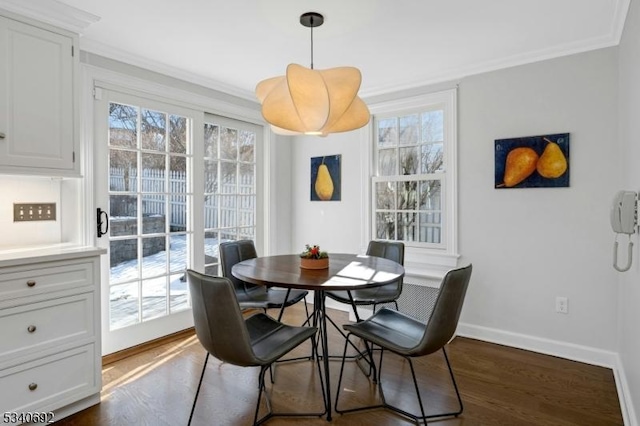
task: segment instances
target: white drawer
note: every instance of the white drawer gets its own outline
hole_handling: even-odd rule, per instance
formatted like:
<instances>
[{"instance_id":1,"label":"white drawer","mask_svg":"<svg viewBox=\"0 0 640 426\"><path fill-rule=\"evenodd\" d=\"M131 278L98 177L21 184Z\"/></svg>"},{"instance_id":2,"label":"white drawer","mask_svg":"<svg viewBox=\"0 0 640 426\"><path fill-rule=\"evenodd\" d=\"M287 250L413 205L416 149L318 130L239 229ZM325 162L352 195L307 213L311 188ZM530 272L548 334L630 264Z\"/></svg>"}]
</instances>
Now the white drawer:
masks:
<instances>
[{"instance_id":1,"label":"white drawer","mask_svg":"<svg viewBox=\"0 0 640 426\"><path fill-rule=\"evenodd\" d=\"M79 263L59 262L42 263L31 266L8 267L0 269L0 300L5 301L15 298L33 296L45 293L87 286L91 286L94 282L94 262L88 261Z\"/></svg>"},{"instance_id":2,"label":"white drawer","mask_svg":"<svg viewBox=\"0 0 640 426\"><path fill-rule=\"evenodd\" d=\"M0 341L0 363L10 358L28 353L34 353L55 346L85 338L90 338L94 336L94 292L38 302L0 310L0 330L2 330L2 337Z\"/></svg>"},{"instance_id":3,"label":"white drawer","mask_svg":"<svg viewBox=\"0 0 640 426\"><path fill-rule=\"evenodd\" d=\"M75 401L91 395L99 391L99 386L96 381L95 368L94 344L90 344L0 371L0 413L9 412L34 412L51 411Z\"/></svg>"}]
</instances>

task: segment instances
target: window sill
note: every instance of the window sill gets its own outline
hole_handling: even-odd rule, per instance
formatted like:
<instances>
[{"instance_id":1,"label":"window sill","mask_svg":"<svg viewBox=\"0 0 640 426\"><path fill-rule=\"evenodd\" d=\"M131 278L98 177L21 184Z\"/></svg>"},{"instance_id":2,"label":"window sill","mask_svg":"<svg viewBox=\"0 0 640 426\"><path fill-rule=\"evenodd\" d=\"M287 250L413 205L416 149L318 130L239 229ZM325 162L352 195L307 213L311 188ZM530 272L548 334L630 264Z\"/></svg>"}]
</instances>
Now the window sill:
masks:
<instances>
[{"instance_id":1,"label":"window sill","mask_svg":"<svg viewBox=\"0 0 640 426\"><path fill-rule=\"evenodd\" d=\"M430 250L412 247L407 247L405 251L405 260L404 264L405 270L405 281L410 282L427 280L440 282L444 277L448 271L458 266L459 254L440 253Z\"/></svg>"}]
</instances>

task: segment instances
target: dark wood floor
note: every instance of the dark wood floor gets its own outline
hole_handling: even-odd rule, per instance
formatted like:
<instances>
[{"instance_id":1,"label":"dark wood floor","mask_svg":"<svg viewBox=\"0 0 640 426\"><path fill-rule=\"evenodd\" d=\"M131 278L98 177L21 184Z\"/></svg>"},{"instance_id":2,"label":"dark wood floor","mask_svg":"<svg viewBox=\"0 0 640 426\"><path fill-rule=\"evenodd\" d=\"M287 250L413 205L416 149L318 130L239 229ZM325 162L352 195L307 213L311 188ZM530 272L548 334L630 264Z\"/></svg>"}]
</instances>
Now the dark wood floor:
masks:
<instances>
[{"instance_id":1,"label":"dark wood floor","mask_svg":"<svg viewBox=\"0 0 640 426\"><path fill-rule=\"evenodd\" d=\"M429 422L441 426L503 425L508 426L590 426L623 425L621 413L612 371L604 368L465 338L457 337L447 348L464 404L464 412L459 418ZM151 425L186 425L205 354L195 335L188 336L104 366L102 400L100 404L61 421L56 425ZM251 425L257 395L257 369L237 367L210 359L192 425ZM274 409L310 411L321 408L322 402L317 372L309 361L279 364L275 371L275 384L270 389ZM442 352L419 359L415 364L421 379L420 387L429 413L455 406L454 394L449 382ZM416 405L406 363L399 358L385 354L383 377L386 397L411 411ZM377 401L377 390L353 363L347 363L341 394L341 404L346 408L356 403ZM406 425L412 422L388 411L378 410L345 415L333 414L333 425ZM310 418L274 418L268 425L327 425L326 419ZM341 353L343 340L331 329L330 349L332 353ZM295 306L287 310L285 321L295 323L302 318L302 309ZM330 370L334 397L340 365L339 361L331 361ZM346 321L346 313L331 311L331 316L339 322ZM311 347L306 344L297 350L297 354L309 353Z\"/></svg>"}]
</instances>

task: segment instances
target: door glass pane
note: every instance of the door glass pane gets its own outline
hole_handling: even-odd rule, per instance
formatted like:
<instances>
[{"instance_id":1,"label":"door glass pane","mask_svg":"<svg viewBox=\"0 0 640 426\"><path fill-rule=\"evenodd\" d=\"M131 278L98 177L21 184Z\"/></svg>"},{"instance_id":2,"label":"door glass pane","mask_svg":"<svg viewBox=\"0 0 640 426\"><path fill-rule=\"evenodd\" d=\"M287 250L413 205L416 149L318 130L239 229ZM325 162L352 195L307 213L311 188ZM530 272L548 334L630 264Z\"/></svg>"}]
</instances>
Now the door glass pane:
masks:
<instances>
[{"instance_id":1,"label":"door glass pane","mask_svg":"<svg viewBox=\"0 0 640 426\"><path fill-rule=\"evenodd\" d=\"M110 191L129 192L133 192L137 190L137 156L136 152L116 149L110 149L109 154L109 187Z\"/></svg>"},{"instance_id":2,"label":"door glass pane","mask_svg":"<svg viewBox=\"0 0 640 426\"><path fill-rule=\"evenodd\" d=\"M142 149L161 151L166 151L166 115L160 112L143 109L141 113L141 143Z\"/></svg>"},{"instance_id":3,"label":"door glass pane","mask_svg":"<svg viewBox=\"0 0 640 426\"><path fill-rule=\"evenodd\" d=\"M205 158L218 159L218 146L219 130L219 126L207 123L204 127L204 154Z\"/></svg>"},{"instance_id":4,"label":"door glass pane","mask_svg":"<svg viewBox=\"0 0 640 426\"><path fill-rule=\"evenodd\" d=\"M142 317L143 321L163 316L167 314L167 277L165 276L146 280L142 282Z\"/></svg>"},{"instance_id":5,"label":"door glass pane","mask_svg":"<svg viewBox=\"0 0 640 426\"><path fill-rule=\"evenodd\" d=\"M109 300L110 310L110 329L116 329L135 324L139 322L139 295L137 282L119 285L112 285L110 288Z\"/></svg>"},{"instance_id":6,"label":"door glass pane","mask_svg":"<svg viewBox=\"0 0 640 426\"><path fill-rule=\"evenodd\" d=\"M237 200L235 195L228 196L220 196L220 227L225 228L233 227L237 225L236 220L236 200Z\"/></svg>"},{"instance_id":7,"label":"door glass pane","mask_svg":"<svg viewBox=\"0 0 640 426\"><path fill-rule=\"evenodd\" d=\"M166 230L166 217L165 213L166 207L166 196L157 194L142 194L142 221L143 227L142 234L155 234L164 233Z\"/></svg>"},{"instance_id":8,"label":"door glass pane","mask_svg":"<svg viewBox=\"0 0 640 426\"><path fill-rule=\"evenodd\" d=\"M136 107L115 103L111 103L109 107L109 135L108 140L110 146L124 147L129 148L136 148L137 144L137 134L138 112L138 108Z\"/></svg>"},{"instance_id":9,"label":"door glass pane","mask_svg":"<svg viewBox=\"0 0 640 426\"><path fill-rule=\"evenodd\" d=\"M180 234L178 235L173 235L169 237L170 245L169 254L170 268L170 272L181 272L187 270L187 238L186 234Z\"/></svg>"},{"instance_id":10,"label":"door glass pane","mask_svg":"<svg viewBox=\"0 0 640 426\"><path fill-rule=\"evenodd\" d=\"M220 159L234 160L234 161L238 159L238 130L224 127L221 128L220 141Z\"/></svg>"},{"instance_id":11,"label":"door glass pane","mask_svg":"<svg viewBox=\"0 0 640 426\"><path fill-rule=\"evenodd\" d=\"M150 154L144 153L141 155L142 163L142 192L165 192L165 160L166 156L161 154Z\"/></svg>"},{"instance_id":12,"label":"door glass pane","mask_svg":"<svg viewBox=\"0 0 640 426\"><path fill-rule=\"evenodd\" d=\"M110 240L110 283L115 284L139 278L138 247L138 240L135 238ZM115 225L112 219L110 227Z\"/></svg>"},{"instance_id":13,"label":"door glass pane","mask_svg":"<svg viewBox=\"0 0 640 426\"><path fill-rule=\"evenodd\" d=\"M109 202L110 220L109 231L110 235L112 236L137 235L137 223L138 197L135 195L109 195Z\"/></svg>"},{"instance_id":14,"label":"door glass pane","mask_svg":"<svg viewBox=\"0 0 640 426\"><path fill-rule=\"evenodd\" d=\"M220 196L214 195L207 195L205 198L205 204L204 208L205 210L204 214L205 224L205 228L219 228L218 208L219 200Z\"/></svg>"},{"instance_id":15,"label":"door glass pane","mask_svg":"<svg viewBox=\"0 0 640 426\"><path fill-rule=\"evenodd\" d=\"M256 196L239 196L238 199L240 204L239 209L239 215L238 226L246 227L247 226L255 226L255 208Z\"/></svg>"},{"instance_id":16,"label":"door glass pane","mask_svg":"<svg viewBox=\"0 0 640 426\"><path fill-rule=\"evenodd\" d=\"M254 176L255 176L255 164L248 164L242 163L239 165L240 171L240 180L239 185L238 192L242 194L255 194Z\"/></svg>"},{"instance_id":17,"label":"door glass pane","mask_svg":"<svg viewBox=\"0 0 640 426\"><path fill-rule=\"evenodd\" d=\"M236 193L237 191L236 185L237 179L237 163L225 162L220 162L221 172L221 176L222 182L221 193Z\"/></svg>"},{"instance_id":18,"label":"door glass pane","mask_svg":"<svg viewBox=\"0 0 640 426\"><path fill-rule=\"evenodd\" d=\"M145 238L142 240L143 246L142 271L142 278L150 277L154 277L166 274L167 270L167 263L166 240L164 236L160 237Z\"/></svg>"},{"instance_id":19,"label":"door glass pane","mask_svg":"<svg viewBox=\"0 0 640 426\"><path fill-rule=\"evenodd\" d=\"M170 115L169 120L170 143L169 152L176 153L187 154L187 118L174 115Z\"/></svg>"},{"instance_id":20,"label":"door glass pane","mask_svg":"<svg viewBox=\"0 0 640 426\"><path fill-rule=\"evenodd\" d=\"M186 277L186 273L172 275L169 277L170 281L170 312L175 312L189 308L188 297L188 286Z\"/></svg>"},{"instance_id":21,"label":"door glass pane","mask_svg":"<svg viewBox=\"0 0 640 426\"><path fill-rule=\"evenodd\" d=\"M240 134L240 161L245 162L255 162L255 142L256 136L255 132L241 131Z\"/></svg>"},{"instance_id":22,"label":"door glass pane","mask_svg":"<svg viewBox=\"0 0 640 426\"><path fill-rule=\"evenodd\" d=\"M170 195L169 216L169 232L173 233L176 232L183 232L187 230L187 223L188 219L187 212L187 206L191 205L192 197L185 195Z\"/></svg>"},{"instance_id":23,"label":"door glass pane","mask_svg":"<svg viewBox=\"0 0 640 426\"><path fill-rule=\"evenodd\" d=\"M214 193L218 192L218 161L212 160L205 160L204 167L205 193Z\"/></svg>"}]
</instances>

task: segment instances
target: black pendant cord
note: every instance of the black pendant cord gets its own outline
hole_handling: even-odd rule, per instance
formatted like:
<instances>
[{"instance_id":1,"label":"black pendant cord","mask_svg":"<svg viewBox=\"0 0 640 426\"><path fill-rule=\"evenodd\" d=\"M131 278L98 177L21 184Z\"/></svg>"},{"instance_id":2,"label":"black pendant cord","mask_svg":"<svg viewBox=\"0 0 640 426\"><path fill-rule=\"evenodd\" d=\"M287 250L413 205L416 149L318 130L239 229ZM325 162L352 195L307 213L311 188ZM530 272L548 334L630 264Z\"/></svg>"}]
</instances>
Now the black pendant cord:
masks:
<instances>
[{"instance_id":1,"label":"black pendant cord","mask_svg":"<svg viewBox=\"0 0 640 426\"><path fill-rule=\"evenodd\" d=\"M313 21L313 17L310 18L311 25L310 30L311 28L311 69L314 69L313 60Z\"/></svg>"},{"instance_id":2,"label":"black pendant cord","mask_svg":"<svg viewBox=\"0 0 640 426\"><path fill-rule=\"evenodd\" d=\"M324 23L324 16L316 12L308 12L300 15L300 22L302 25L311 29L311 69L315 68L314 67L313 60L314 55L313 28L320 26Z\"/></svg>"}]
</instances>

